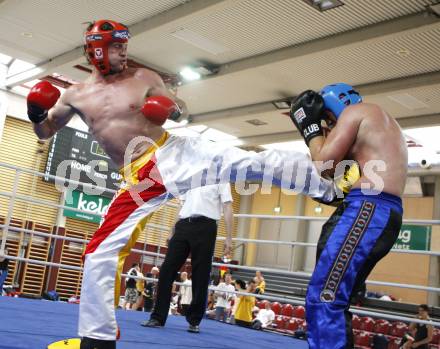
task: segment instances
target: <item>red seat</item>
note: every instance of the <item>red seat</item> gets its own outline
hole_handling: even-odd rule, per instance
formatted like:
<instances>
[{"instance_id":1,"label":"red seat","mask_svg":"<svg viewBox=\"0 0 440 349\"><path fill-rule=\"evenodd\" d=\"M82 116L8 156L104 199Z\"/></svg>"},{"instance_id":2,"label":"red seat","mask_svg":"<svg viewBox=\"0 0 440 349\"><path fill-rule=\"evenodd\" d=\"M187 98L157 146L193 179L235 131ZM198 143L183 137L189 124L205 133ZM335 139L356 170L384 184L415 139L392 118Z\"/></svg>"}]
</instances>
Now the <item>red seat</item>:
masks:
<instances>
[{"instance_id":1,"label":"red seat","mask_svg":"<svg viewBox=\"0 0 440 349\"><path fill-rule=\"evenodd\" d=\"M271 307L274 312L276 315L280 315L281 313L281 304L277 302L273 302Z\"/></svg>"},{"instance_id":2,"label":"red seat","mask_svg":"<svg viewBox=\"0 0 440 349\"><path fill-rule=\"evenodd\" d=\"M296 306L295 308L294 306L293 315L294 317L304 319L305 317L305 308L302 306Z\"/></svg>"},{"instance_id":3,"label":"red seat","mask_svg":"<svg viewBox=\"0 0 440 349\"><path fill-rule=\"evenodd\" d=\"M282 309L281 314L285 316L292 317L293 315L293 311L294 309L292 305L290 304L284 304L282 307Z\"/></svg>"},{"instance_id":4,"label":"red seat","mask_svg":"<svg viewBox=\"0 0 440 349\"><path fill-rule=\"evenodd\" d=\"M358 335L355 335L354 341L357 346L369 347L370 345L370 336L365 332L361 331Z\"/></svg>"},{"instance_id":5,"label":"red seat","mask_svg":"<svg viewBox=\"0 0 440 349\"><path fill-rule=\"evenodd\" d=\"M275 317L276 330L280 332L285 332L287 319L286 317L279 315Z\"/></svg>"},{"instance_id":6,"label":"red seat","mask_svg":"<svg viewBox=\"0 0 440 349\"><path fill-rule=\"evenodd\" d=\"M401 338L393 337L386 337L390 340L389 341L387 349L398 349L400 348Z\"/></svg>"},{"instance_id":7,"label":"red seat","mask_svg":"<svg viewBox=\"0 0 440 349\"><path fill-rule=\"evenodd\" d=\"M287 322L287 323L286 327L288 331L292 331L293 332L299 329L300 325L298 319L292 318Z\"/></svg>"},{"instance_id":8,"label":"red seat","mask_svg":"<svg viewBox=\"0 0 440 349\"><path fill-rule=\"evenodd\" d=\"M408 333L408 325L402 322L394 322L391 327L390 334L391 335L397 337L403 337L403 336L407 331Z\"/></svg>"},{"instance_id":9,"label":"red seat","mask_svg":"<svg viewBox=\"0 0 440 349\"><path fill-rule=\"evenodd\" d=\"M261 301L257 303L259 305L257 305L260 309L264 309L265 308L265 304L267 303L271 303L270 302L266 300L262 300L264 301Z\"/></svg>"},{"instance_id":10,"label":"red seat","mask_svg":"<svg viewBox=\"0 0 440 349\"><path fill-rule=\"evenodd\" d=\"M352 320L352 327L354 330L358 330L360 329L361 321L360 317L356 315L353 315Z\"/></svg>"},{"instance_id":11,"label":"red seat","mask_svg":"<svg viewBox=\"0 0 440 349\"><path fill-rule=\"evenodd\" d=\"M388 335L390 332L391 327L391 323L386 320L384 320L380 319L382 320L377 320L375 325L374 328L374 332L381 334Z\"/></svg>"},{"instance_id":12,"label":"red seat","mask_svg":"<svg viewBox=\"0 0 440 349\"><path fill-rule=\"evenodd\" d=\"M366 331L373 332L375 324L375 321L370 317L361 317L361 322L360 329Z\"/></svg>"}]
</instances>

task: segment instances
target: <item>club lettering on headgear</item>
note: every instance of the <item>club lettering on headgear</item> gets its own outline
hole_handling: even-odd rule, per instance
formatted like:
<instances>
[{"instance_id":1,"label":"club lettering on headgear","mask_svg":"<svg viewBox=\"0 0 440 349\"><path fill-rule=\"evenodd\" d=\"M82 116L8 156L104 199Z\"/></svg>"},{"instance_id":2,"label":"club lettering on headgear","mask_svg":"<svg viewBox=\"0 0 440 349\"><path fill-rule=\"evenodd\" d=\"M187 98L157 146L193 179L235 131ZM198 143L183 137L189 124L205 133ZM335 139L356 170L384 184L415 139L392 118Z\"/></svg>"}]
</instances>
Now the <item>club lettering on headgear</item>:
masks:
<instances>
[{"instance_id":1,"label":"club lettering on headgear","mask_svg":"<svg viewBox=\"0 0 440 349\"><path fill-rule=\"evenodd\" d=\"M330 111L335 115L336 119L338 119L340 115L347 106L354 104L360 103L362 102L362 98L359 93L355 91L353 87L347 84L343 83L337 83L325 86L320 92L324 100L324 108Z\"/></svg>"},{"instance_id":2,"label":"club lettering on headgear","mask_svg":"<svg viewBox=\"0 0 440 349\"><path fill-rule=\"evenodd\" d=\"M111 43L116 42L127 43L130 36L128 28L123 24L110 20L98 20L90 25L85 33L85 50L87 57L92 64L104 75L108 74L110 71L108 48Z\"/></svg>"}]
</instances>

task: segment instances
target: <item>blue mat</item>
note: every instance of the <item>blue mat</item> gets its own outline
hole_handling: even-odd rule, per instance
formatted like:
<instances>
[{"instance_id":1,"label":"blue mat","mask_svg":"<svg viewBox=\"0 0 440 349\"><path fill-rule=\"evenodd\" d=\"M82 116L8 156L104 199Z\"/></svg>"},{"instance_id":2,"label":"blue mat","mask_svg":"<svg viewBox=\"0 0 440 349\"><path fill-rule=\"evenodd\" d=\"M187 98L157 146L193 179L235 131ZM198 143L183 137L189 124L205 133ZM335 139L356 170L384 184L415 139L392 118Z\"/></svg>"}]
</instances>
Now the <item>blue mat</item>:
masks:
<instances>
[{"instance_id":1,"label":"blue mat","mask_svg":"<svg viewBox=\"0 0 440 349\"><path fill-rule=\"evenodd\" d=\"M152 329L141 327L140 322L150 317L148 313L118 310L117 317L121 332L121 338L116 345L118 349L159 349L209 348L214 349L251 348L280 349L281 348L308 349L307 343L284 335L253 330L205 319L201 323L201 332L197 334L188 333L186 320L180 316L170 316L165 328ZM0 297L0 349L46 349L47 344L64 339L77 337L77 327L78 305L61 302L44 301L5 297Z\"/></svg>"}]
</instances>

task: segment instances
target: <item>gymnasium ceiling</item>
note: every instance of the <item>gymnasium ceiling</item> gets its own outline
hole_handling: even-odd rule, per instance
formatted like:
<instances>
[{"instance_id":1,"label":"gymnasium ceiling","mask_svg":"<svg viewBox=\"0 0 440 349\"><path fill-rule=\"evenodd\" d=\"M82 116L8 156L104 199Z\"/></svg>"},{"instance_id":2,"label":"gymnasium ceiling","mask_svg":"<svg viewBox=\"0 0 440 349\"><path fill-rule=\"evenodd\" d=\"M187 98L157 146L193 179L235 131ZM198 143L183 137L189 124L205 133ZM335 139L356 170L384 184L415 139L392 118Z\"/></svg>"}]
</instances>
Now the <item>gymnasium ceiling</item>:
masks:
<instances>
[{"instance_id":1,"label":"gymnasium ceiling","mask_svg":"<svg viewBox=\"0 0 440 349\"><path fill-rule=\"evenodd\" d=\"M238 137L246 147L298 139L290 120L270 102L294 96L306 89L318 89L325 84L342 81L352 84L358 88L366 101L380 104L405 127L440 126L440 19L435 13L440 11L438 0L342 0L344 5L321 13L302 0L134 0L127 1L100 0L0 0L0 52L34 64L42 71L36 76L14 75L5 82L10 89L27 81L55 73L77 81L85 80L89 73L74 67L78 65L87 66L82 50L82 34L86 23L95 19L109 18L128 24L132 35L129 46L130 59L165 73L176 74L186 65L210 65L219 71L198 81L184 83L178 87L178 96L187 102L192 118L192 125L205 125ZM262 125L254 126L248 120L259 120Z\"/></svg>"}]
</instances>

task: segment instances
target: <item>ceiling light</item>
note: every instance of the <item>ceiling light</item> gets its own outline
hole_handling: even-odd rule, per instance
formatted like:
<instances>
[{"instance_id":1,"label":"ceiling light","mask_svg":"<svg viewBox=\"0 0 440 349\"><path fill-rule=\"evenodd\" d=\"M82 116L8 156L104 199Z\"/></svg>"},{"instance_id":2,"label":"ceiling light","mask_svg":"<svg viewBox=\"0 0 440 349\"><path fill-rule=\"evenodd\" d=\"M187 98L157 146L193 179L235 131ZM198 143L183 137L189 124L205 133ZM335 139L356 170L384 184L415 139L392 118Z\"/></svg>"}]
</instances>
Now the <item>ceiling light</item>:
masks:
<instances>
[{"instance_id":1,"label":"ceiling light","mask_svg":"<svg viewBox=\"0 0 440 349\"><path fill-rule=\"evenodd\" d=\"M344 5L343 1L337 0L303 0L308 4L322 12L328 10Z\"/></svg>"},{"instance_id":2,"label":"ceiling light","mask_svg":"<svg viewBox=\"0 0 440 349\"><path fill-rule=\"evenodd\" d=\"M193 70L192 68L187 67L183 69L178 73L186 80L189 81L199 80L201 78L201 74Z\"/></svg>"},{"instance_id":3,"label":"ceiling light","mask_svg":"<svg viewBox=\"0 0 440 349\"><path fill-rule=\"evenodd\" d=\"M411 52L407 49L406 48L402 48L398 50L397 49L396 54L402 57L407 57L409 56Z\"/></svg>"},{"instance_id":4,"label":"ceiling light","mask_svg":"<svg viewBox=\"0 0 440 349\"><path fill-rule=\"evenodd\" d=\"M29 32L22 32L21 35L27 38L32 38L33 36L33 34Z\"/></svg>"},{"instance_id":5,"label":"ceiling light","mask_svg":"<svg viewBox=\"0 0 440 349\"><path fill-rule=\"evenodd\" d=\"M320 205L319 203L318 206L317 205L314 209L314 212L318 214L321 214L323 210L321 206Z\"/></svg>"},{"instance_id":6,"label":"ceiling light","mask_svg":"<svg viewBox=\"0 0 440 349\"><path fill-rule=\"evenodd\" d=\"M179 74L186 80L189 81L197 80L203 77L211 75L218 73L219 69L218 67L213 65L207 64L203 65L195 66L189 66L185 67L181 70Z\"/></svg>"}]
</instances>

